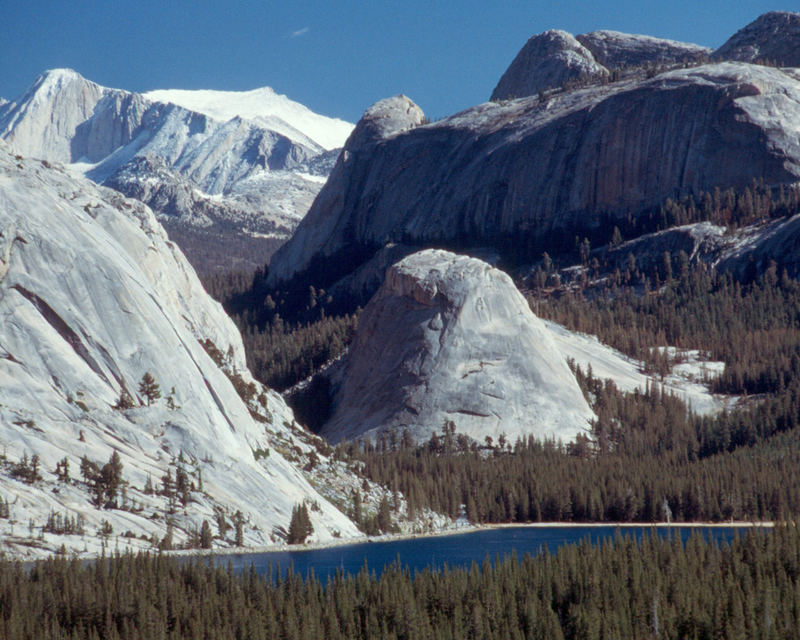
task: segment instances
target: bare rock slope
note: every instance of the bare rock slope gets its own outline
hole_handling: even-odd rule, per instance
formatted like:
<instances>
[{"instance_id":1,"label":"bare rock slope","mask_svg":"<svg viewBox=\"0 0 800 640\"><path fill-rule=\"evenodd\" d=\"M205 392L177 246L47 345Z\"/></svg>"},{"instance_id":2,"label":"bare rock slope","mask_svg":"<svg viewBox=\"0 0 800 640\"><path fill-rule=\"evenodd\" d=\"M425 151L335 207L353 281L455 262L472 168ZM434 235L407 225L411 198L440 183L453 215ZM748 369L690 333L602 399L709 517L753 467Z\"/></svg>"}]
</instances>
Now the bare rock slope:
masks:
<instances>
[{"instance_id":1,"label":"bare rock slope","mask_svg":"<svg viewBox=\"0 0 800 640\"><path fill-rule=\"evenodd\" d=\"M11 553L48 543L18 540L31 526L41 530L50 514L83 522L84 534L55 537L71 551L99 551L97 532L107 520L119 545L146 548L173 532L173 544L182 544L208 520L220 537L214 545L232 545L232 530L218 534L216 523L221 515L231 525L237 511L243 515L243 541L250 545L280 541L294 505L305 500L321 506L312 515L317 539L359 533L345 516L321 497L274 447L272 434L283 433L294 418L278 394L258 387L247 370L240 335L221 307L205 293L195 273L145 205L38 161L16 156L0 142L0 439L4 443L0 470L0 496L12 505L9 518L0 518L0 538ZM122 462L126 493L95 501L79 472L83 456L102 466L116 450ZM180 470L184 475L186 504L177 508L160 489L175 486ZM139 384L147 372L160 384L162 398L146 397ZM40 480L20 472L34 454L39 462ZM66 459L69 479L58 479L53 470ZM251 394L247 402L239 394L244 390ZM148 481L159 493L146 491Z\"/></svg>"},{"instance_id":2,"label":"bare rock slope","mask_svg":"<svg viewBox=\"0 0 800 640\"><path fill-rule=\"evenodd\" d=\"M529 435L568 441L587 429L593 414L547 327L535 316L507 274L479 260L439 250L427 250L410 255L388 269L385 282L360 316L358 332L346 357L336 374L333 415L321 431L330 440L376 435L386 430L407 431L418 441L425 441L450 420L458 430L482 442L487 435L496 440L503 433L511 440Z\"/></svg>"},{"instance_id":3,"label":"bare rock slope","mask_svg":"<svg viewBox=\"0 0 800 640\"><path fill-rule=\"evenodd\" d=\"M592 53L597 63L610 70L621 68L648 65L663 65L698 61L707 58L712 52L710 48L698 45L644 35L628 34L610 30L601 30L575 36L577 40Z\"/></svg>"}]
</instances>

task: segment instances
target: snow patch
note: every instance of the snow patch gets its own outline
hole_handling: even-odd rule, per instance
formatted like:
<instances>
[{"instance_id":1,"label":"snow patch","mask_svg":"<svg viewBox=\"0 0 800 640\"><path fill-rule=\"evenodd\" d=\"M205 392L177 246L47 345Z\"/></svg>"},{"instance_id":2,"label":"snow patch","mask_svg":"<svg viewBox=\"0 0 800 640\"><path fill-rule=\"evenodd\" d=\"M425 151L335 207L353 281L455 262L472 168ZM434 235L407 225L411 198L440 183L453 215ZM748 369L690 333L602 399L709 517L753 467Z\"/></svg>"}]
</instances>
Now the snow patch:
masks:
<instances>
[{"instance_id":1,"label":"snow patch","mask_svg":"<svg viewBox=\"0 0 800 640\"><path fill-rule=\"evenodd\" d=\"M628 392L643 391L650 385L657 383L667 392L671 392L684 400L694 412L700 415L713 415L723 410L733 408L738 398L711 393L707 383L709 379L720 375L725 363L704 360L698 350L679 350L674 347L658 347L673 357L680 357L683 361L672 369L671 373L663 379L645 373L642 363L600 342L598 337L571 331L556 323L545 319L545 323L564 358L573 360L585 373L590 366L594 377L612 380L620 390Z\"/></svg>"}]
</instances>

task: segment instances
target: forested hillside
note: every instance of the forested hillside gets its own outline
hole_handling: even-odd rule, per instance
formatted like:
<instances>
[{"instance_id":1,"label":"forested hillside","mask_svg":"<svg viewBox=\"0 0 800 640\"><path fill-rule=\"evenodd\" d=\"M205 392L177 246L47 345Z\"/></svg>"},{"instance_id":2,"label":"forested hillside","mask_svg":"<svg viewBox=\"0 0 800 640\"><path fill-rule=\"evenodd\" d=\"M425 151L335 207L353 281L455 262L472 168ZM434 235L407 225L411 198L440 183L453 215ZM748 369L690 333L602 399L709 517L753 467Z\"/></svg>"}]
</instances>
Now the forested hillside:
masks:
<instances>
[{"instance_id":1,"label":"forested hillside","mask_svg":"<svg viewBox=\"0 0 800 640\"><path fill-rule=\"evenodd\" d=\"M163 556L123 556L87 564L58 558L41 562L30 568L0 560L0 635L5 638L46 640L51 638L145 640L157 638L340 639L462 638L535 639L749 638L780 639L793 637L800 624L800 560L800 535L794 523L768 531L755 531L720 546L695 534L684 546L677 535L669 540L647 535L640 543L618 536L613 543L564 546L557 553L515 558L441 572L426 570L413 576L400 566L387 567L379 578L366 567L356 576L339 574L324 586L316 577L290 574L276 582L248 570L238 575L202 561L186 562Z\"/></svg>"},{"instance_id":2,"label":"forested hillside","mask_svg":"<svg viewBox=\"0 0 800 640\"><path fill-rule=\"evenodd\" d=\"M668 394L656 382L642 393L626 393L580 369L578 377L598 418L585 438L566 446L534 441L475 442L441 424L442 435L417 448L401 432L371 444L344 444L336 452L341 459L360 466L368 477L407 497L409 511L428 508L457 517L463 510L471 522L583 521L778 520L800 511L799 438L800 410L800 283L773 262L759 275L742 281L683 251L665 252L648 267L637 268L635 255L626 270L609 272L599 251L581 267L584 275L567 282L569 269L557 269L552 259L543 260L528 279L527 299L536 314L577 331L597 335L602 341L639 360L658 379L680 360L681 349L697 349L708 358L726 363L722 376L707 381L714 392L741 397L733 410L699 418L679 399ZM258 329L256 310L237 316L249 341L251 362L273 362L274 379L288 386L343 349L354 322L353 316L329 317L324 312L325 301L310 295L299 317L318 319L292 325L281 320L278 305L268 297L260 309L265 329ZM692 200L668 203L655 214L667 226L706 218L735 227L797 210L796 192L776 194L757 189L740 197L728 191L702 196L709 215L700 215ZM252 282L217 281L215 292L230 301L251 291L263 275L258 273ZM552 274L563 274L563 283L553 286ZM271 341L256 350L255 337ZM679 350L657 349L670 344ZM298 377L285 375L292 367Z\"/></svg>"}]
</instances>

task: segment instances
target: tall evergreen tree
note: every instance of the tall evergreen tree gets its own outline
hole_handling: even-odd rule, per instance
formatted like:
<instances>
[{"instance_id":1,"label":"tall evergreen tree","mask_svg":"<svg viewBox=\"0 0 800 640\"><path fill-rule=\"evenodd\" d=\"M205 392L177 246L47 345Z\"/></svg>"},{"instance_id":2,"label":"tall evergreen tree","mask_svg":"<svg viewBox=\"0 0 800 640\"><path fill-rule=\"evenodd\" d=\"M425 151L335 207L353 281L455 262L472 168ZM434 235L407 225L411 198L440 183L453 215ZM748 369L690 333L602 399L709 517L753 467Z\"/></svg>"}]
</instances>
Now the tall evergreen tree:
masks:
<instances>
[{"instance_id":1,"label":"tall evergreen tree","mask_svg":"<svg viewBox=\"0 0 800 640\"><path fill-rule=\"evenodd\" d=\"M287 541L291 544L302 544L313 531L313 527L311 523L306 502L295 506L293 509L289 527Z\"/></svg>"}]
</instances>

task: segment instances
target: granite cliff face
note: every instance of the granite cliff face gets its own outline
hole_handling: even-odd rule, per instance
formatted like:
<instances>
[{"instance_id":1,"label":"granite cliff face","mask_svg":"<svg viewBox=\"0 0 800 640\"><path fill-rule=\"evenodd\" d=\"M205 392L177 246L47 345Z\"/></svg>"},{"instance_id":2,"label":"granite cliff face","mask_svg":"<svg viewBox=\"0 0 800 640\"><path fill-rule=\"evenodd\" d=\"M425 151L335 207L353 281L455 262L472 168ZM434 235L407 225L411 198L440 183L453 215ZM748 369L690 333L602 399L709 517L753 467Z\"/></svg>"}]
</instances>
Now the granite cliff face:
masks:
<instances>
[{"instance_id":1,"label":"granite cliff face","mask_svg":"<svg viewBox=\"0 0 800 640\"><path fill-rule=\"evenodd\" d=\"M714 53L714 57L723 60L735 60L747 62L763 61L786 67L800 67L800 13L774 11L764 14L735 34Z\"/></svg>"},{"instance_id":2,"label":"granite cliff face","mask_svg":"<svg viewBox=\"0 0 800 640\"><path fill-rule=\"evenodd\" d=\"M362 133L373 129L375 119L396 122L383 115L390 105L379 102L357 126L329 180L291 240L272 258L270 280L274 286L300 274L312 274L316 283L326 287L359 266L389 241L414 245L472 247L532 246L555 233L571 237L598 224L600 214L626 216L663 202L665 198L720 187L743 188L759 177L769 184L792 183L800 179L800 81L794 72L742 63L723 63L670 71L648 79L633 79L554 94L543 102L538 97L479 105L431 125L412 126L420 120L418 110L408 99L401 99L406 118L377 136Z\"/></svg>"},{"instance_id":3,"label":"granite cliff face","mask_svg":"<svg viewBox=\"0 0 800 640\"><path fill-rule=\"evenodd\" d=\"M276 451L261 460L254 452L271 450L274 435L286 432L294 417L278 395L255 384L247 370L242 342L233 322L205 292L193 270L145 205L37 160L22 158L0 141L0 331L0 437L5 446L0 476L3 498L13 504L13 518L0 520L0 535L8 551L20 551L14 547L13 521L43 525L50 511L84 519L90 539L103 520L109 520L118 536L128 530L135 534L125 544L144 549L167 534L168 508L177 545L219 510L229 518L239 510L245 517L244 539L247 544L266 544L278 539L272 529L288 526L293 505L304 500L317 501L323 510L314 514L316 535L328 540L333 534L358 535L354 525L310 486L299 471ZM103 464L115 450L120 455L127 492L118 509L105 509L89 500L86 483L77 480L82 456ZM156 486L167 472L175 479L179 460L193 483L202 482L184 510L168 506L165 497L143 490L149 478ZM44 479L28 484L15 476L12 465L37 454ZM262 397L263 403L244 402L219 363L220 358ZM151 403L138 385L147 372L160 384L162 398ZM57 482L50 470L67 458L74 482ZM69 550L81 552L87 543L78 535L60 538ZM130 397L126 406L118 406L125 393Z\"/></svg>"},{"instance_id":4,"label":"granite cliff face","mask_svg":"<svg viewBox=\"0 0 800 640\"><path fill-rule=\"evenodd\" d=\"M321 433L334 442L344 438L373 437L386 430L406 431L417 441L426 441L448 421L453 421L458 431L482 442L487 435L496 440L503 433L511 440L529 435L568 441L586 430L593 414L547 328L532 312L508 275L479 260L439 250L425 250L411 255L389 268L383 285L364 310L354 342L334 378L333 414L323 427Z\"/></svg>"}]
</instances>

